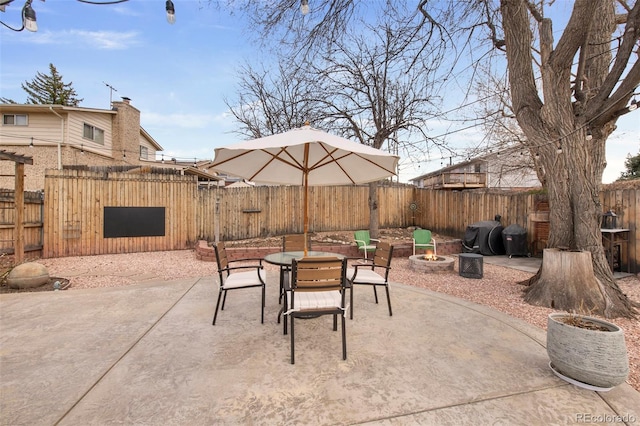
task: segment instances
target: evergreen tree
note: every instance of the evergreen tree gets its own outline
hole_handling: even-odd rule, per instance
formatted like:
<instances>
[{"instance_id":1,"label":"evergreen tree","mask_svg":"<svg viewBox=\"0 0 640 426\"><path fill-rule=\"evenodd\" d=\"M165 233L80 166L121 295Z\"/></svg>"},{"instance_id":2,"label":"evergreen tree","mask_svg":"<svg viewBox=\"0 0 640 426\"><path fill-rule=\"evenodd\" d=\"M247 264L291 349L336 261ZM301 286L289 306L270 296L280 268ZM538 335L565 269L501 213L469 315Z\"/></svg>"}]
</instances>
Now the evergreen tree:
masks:
<instances>
[{"instance_id":1,"label":"evergreen tree","mask_svg":"<svg viewBox=\"0 0 640 426\"><path fill-rule=\"evenodd\" d=\"M31 82L25 81L21 86L28 96L26 102L28 104L41 104L50 105L55 104L69 106L78 106L83 99L77 98L77 94L71 83L64 83L62 77L53 64L49 64L50 75L48 75L38 72L36 76ZM4 98L0 98L3 103L18 103L10 99Z\"/></svg>"},{"instance_id":2,"label":"evergreen tree","mask_svg":"<svg viewBox=\"0 0 640 426\"><path fill-rule=\"evenodd\" d=\"M624 180L629 180L640 179L640 151L636 156L627 155L625 162L626 171L622 171L619 181Z\"/></svg>"}]
</instances>

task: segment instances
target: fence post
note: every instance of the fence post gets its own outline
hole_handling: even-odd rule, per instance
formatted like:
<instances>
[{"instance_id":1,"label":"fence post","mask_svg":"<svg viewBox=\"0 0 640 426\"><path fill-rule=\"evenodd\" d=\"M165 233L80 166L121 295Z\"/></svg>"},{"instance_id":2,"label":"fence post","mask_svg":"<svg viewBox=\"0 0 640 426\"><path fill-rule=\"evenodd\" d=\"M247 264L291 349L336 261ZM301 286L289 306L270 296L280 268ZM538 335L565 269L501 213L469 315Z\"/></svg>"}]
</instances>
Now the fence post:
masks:
<instances>
[{"instance_id":1,"label":"fence post","mask_svg":"<svg viewBox=\"0 0 640 426\"><path fill-rule=\"evenodd\" d=\"M16 162L15 165L15 189L14 198L15 210L14 233L14 261L15 265L21 264L24 259L24 168L25 170L24 163Z\"/></svg>"}]
</instances>

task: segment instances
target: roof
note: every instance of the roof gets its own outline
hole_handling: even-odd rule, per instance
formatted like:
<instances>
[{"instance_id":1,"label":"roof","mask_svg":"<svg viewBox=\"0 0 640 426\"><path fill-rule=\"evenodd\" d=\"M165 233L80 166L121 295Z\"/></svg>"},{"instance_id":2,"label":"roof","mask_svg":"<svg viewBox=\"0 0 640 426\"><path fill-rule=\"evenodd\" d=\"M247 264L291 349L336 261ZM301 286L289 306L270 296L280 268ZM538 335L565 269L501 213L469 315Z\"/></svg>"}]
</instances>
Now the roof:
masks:
<instances>
[{"instance_id":1,"label":"roof","mask_svg":"<svg viewBox=\"0 0 640 426\"><path fill-rule=\"evenodd\" d=\"M156 149L158 151L163 151L164 149L163 148L144 128L140 127L140 131L141 135L147 139Z\"/></svg>"},{"instance_id":2,"label":"roof","mask_svg":"<svg viewBox=\"0 0 640 426\"><path fill-rule=\"evenodd\" d=\"M72 111L81 112L87 112L102 113L114 115L117 114L117 111L109 109L88 108L82 107L77 107L55 104L8 104L0 104L0 110L11 109L12 111L25 112L50 112L52 109L59 113Z\"/></svg>"}]
</instances>

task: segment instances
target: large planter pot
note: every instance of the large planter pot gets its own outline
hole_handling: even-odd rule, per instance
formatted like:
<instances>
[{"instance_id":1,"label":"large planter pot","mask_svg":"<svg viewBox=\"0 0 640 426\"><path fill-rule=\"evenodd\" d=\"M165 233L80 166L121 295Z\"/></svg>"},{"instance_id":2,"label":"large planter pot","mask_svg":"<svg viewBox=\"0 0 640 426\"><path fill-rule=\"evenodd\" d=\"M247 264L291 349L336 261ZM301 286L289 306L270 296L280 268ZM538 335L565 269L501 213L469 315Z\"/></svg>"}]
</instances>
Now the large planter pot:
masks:
<instances>
[{"instance_id":1,"label":"large planter pot","mask_svg":"<svg viewBox=\"0 0 640 426\"><path fill-rule=\"evenodd\" d=\"M551 362L551 368L563 378L569 378L576 382L604 389L609 389L624 382L628 376L629 370L628 355L623 330L614 324L593 317L563 313L553 313L548 316L547 333L547 352ZM567 319L576 324L588 322L607 331L586 328L566 323Z\"/></svg>"}]
</instances>

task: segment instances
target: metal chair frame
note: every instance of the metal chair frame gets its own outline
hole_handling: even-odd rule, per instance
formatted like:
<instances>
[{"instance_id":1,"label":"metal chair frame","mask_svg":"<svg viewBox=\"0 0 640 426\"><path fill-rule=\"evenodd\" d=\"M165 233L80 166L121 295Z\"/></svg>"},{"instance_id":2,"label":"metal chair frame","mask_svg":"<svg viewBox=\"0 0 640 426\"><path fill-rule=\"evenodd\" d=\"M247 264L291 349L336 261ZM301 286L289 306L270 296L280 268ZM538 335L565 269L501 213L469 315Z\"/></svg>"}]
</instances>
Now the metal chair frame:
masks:
<instances>
[{"instance_id":1,"label":"metal chair frame","mask_svg":"<svg viewBox=\"0 0 640 426\"><path fill-rule=\"evenodd\" d=\"M378 304L377 286L382 286L385 288L388 305L389 315L392 316L392 311L388 280L393 252L393 246L387 242L380 242L377 247L373 259L365 260L366 263L354 263L348 272L348 278L350 290L350 318L353 319L353 289L355 285L368 285L372 286L374 291L375 303Z\"/></svg>"},{"instance_id":2,"label":"metal chair frame","mask_svg":"<svg viewBox=\"0 0 640 426\"><path fill-rule=\"evenodd\" d=\"M224 242L220 242L214 246L218 268L219 280L219 290L212 325L215 325L219 310L224 310L228 291L248 288L261 287L262 291L261 304L261 323L264 323L265 291L265 285L266 275L261 258L253 258L229 260L226 253L226 248ZM246 262L249 261L258 261L258 264L237 266L229 266L234 262ZM255 280L253 280L252 273L255 271ZM223 304L220 306L221 298ZM242 272L233 272L235 271L244 271Z\"/></svg>"}]
</instances>

